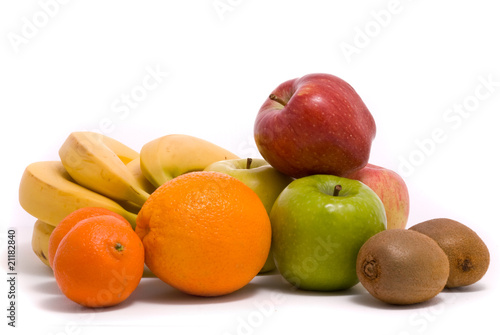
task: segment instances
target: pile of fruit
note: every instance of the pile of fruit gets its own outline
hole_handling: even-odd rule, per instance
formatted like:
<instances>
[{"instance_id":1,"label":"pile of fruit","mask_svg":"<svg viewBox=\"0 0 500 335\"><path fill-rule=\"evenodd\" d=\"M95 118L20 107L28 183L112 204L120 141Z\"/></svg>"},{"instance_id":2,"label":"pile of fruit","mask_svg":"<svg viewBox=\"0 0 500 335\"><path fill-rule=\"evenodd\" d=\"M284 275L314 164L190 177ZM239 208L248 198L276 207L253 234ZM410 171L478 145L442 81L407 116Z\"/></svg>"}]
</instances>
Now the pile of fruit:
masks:
<instances>
[{"instance_id":1,"label":"pile of fruit","mask_svg":"<svg viewBox=\"0 0 500 335\"><path fill-rule=\"evenodd\" d=\"M19 197L21 206L36 219L31 246L41 261L52 268L57 285L69 299L88 307L113 306L126 299L139 284L145 265L162 281L186 293L201 296L217 296L231 293L245 286L257 275L275 269L295 287L306 290L327 291L347 289L360 282L373 297L391 304L411 304L429 300L447 287L470 285L482 278L489 266L489 252L483 241L468 227L451 219L434 219L406 228L409 214L409 194L403 179L393 171L368 163L371 147L376 131L374 119L361 99L349 84L337 77L327 74L312 74L281 83L266 99L256 117L254 132L256 144L263 158L241 158L215 144L187 135L167 135L145 144L138 152L107 136L91 132L72 132L59 150L60 161L35 162L26 168L20 184Z\"/></svg>"}]
</instances>

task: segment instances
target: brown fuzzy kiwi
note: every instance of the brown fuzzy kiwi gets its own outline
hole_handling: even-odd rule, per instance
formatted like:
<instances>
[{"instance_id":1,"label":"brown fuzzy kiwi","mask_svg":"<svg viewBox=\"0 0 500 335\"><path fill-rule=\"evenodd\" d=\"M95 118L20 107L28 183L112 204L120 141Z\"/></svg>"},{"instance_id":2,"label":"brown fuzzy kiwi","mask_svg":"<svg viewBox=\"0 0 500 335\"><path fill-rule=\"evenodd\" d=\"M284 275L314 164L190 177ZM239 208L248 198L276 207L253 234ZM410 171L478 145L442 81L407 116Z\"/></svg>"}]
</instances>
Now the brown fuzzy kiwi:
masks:
<instances>
[{"instance_id":1,"label":"brown fuzzy kiwi","mask_svg":"<svg viewBox=\"0 0 500 335\"><path fill-rule=\"evenodd\" d=\"M448 256L450 267L450 272L446 287L450 288L469 285L479 281L484 275L489 267L490 257L489 250L481 238L471 229L465 225L454 220L443 218L438 218L419 223L408 229L425 234L435 240Z\"/></svg>"},{"instance_id":2,"label":"brown fuzzy kiwi","mask_svg":"<svg viewBox=\"0 0 500 335\"><path fill-rule=\"evenodd\" d=\"M436 296L445 286L449 272L448 258L444 252L434 240L423 234L405 229L391 229L380 232L368 239L361 248L357 257L356 269L359 280L369 293L379 300L392 304L405 305L423 302Z\"/></svg>"}]
</instances>

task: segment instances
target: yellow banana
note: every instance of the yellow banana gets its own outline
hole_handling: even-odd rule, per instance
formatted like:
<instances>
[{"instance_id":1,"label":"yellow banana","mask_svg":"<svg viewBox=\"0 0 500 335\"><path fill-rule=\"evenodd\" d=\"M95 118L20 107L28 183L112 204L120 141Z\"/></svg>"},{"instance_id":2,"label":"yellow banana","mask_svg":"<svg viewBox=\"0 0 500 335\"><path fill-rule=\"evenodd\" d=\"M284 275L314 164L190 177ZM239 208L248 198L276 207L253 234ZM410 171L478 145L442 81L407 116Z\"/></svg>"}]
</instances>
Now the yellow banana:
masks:
<instances>
[{"instance_id":1,"label":"yellow banana","mask_svg":"<svg viewBox=\"0 0 500 335\"><path fill-rule=\"evenodd\" d=\"M225 149L210 142L194 137L186 135L173 134L161 137L145 144L140 151L140 157L141 169L145 177L156 187L158 187L167 181L187 172L198 171L204 170L207 166L215 162L230 159L237 159L239 157Z\"/></svg>"},{"instance_id":2,"label":"yellow banana","mask_svg":"<svg viewBox=\"0 0 500 335\"><path fill-rule=\"evenodd\" d=\"M55 226L46 223L40 220L37 220L34 225L33 229L31 245L34 252L38 257L45 265L50 266L48 259L48 251L49 239L51 234L55 227Z\"/></svg>"},{"instance_id":3,"label":"yellow banana","mask_svg":"<svg viewBox=\"0 0 500 335\"><path fill-rule=\"evenodd\" d=\"M139 153L131 148L116 140L108 136L103 135L99 135L98 133L87 132L89 135L93 134L97 134L97 138L102 141L106 147L107 147L118 156L118 157L125 165L132 161L139 158Z\"/></svg>"},{"instance_id":4,"label":"yellow banana","mask_svg":"<svg viewBox=\"0 0 500 335\"><path fill-rule=\"evenodd\" d=\"M152 185L144 175L142 172L140 165L140 157L137 158L131 161L126 165L129 170L132 174L143 190L150 194L154 192L156 188Z\"/></svg>"},{"instance_id":5,"label":"yellow banana","mask_svg":"<svg viewBox=\"0 0 500 335\"><path fill-rule=\"evenodd\" d=\"M72 212L83 207L101 207L106 208L119 214L129 221L133 228L135 228L136 214L126 210L116 202L104 196L90 190L74 182L65 169L61 162L57 161L43 161L30 164L25 170L21 179L19 191L19 200L21 205L28 213L46 223L55 226L65 217Z\"/></svg>"},{"instance_id":6,"label":"yellow banana","mask_svg":"<svg viewBox=\"0 0 500 335\"><path fill-rule=\"evenodd\" d=\"M148 199L149 195L141 186L137 181L131 171L127 168L126 164L139 157L139 154L123 144L104 135L92 132L72 132L60 148L59 153L61 161L69 175L79 184L87 188L117 201L124 201L141 206Z\"/></svg>"}]
</instances>

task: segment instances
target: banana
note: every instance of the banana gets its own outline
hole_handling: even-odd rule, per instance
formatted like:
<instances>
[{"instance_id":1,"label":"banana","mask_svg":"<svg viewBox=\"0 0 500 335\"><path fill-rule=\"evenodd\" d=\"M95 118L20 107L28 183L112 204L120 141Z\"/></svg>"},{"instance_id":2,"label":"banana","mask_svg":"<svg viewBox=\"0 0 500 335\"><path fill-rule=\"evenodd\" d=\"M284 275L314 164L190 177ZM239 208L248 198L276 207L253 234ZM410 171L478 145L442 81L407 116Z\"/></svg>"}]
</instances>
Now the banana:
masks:
<instances>
[{"instance_id":1,"label":"banana","mask_svg":"<svg viewBox=\"0 0 500 335\"><path fill-rule=\"evenodd\" d=\"M49 239L51 234L55 227L40 220L37 220L34 225L33 229L31 245L34 252L38 257L45 265L50 266L48 259L48 251Z\"/></svg>"},{"instance_id":2,"label":"banana","mask_svg":"<svg viewBox=\"0 0 500 335\"><path fill-rule=\"evenodd\" d=\"M139 153L131 148L116 140L110 137L103 135L97 134L99 133L85 132L89 135L97 136L100 141L101 139L105 146L107 146L110 150L116 154L121 161L125 164L127 164L134 160L139 158Z\"/></svg>"},{"instance_id":3,"label":"banana","mask_svg":"<svg viewBox=\"0 0 500 335\"><path fill-rule=\"evenodd\" d=\"M134 229L137 215L126 210L116 202L104 196L90 190L74 182L65 169L61 162L57 161L43 161L30 164L25 170L21 179L19 190L19 201L24 210L33 216L46 223L55 226L65 217L72 212L83 207L102 207L113 211L121 215L128 220Z\"/></svg>"},{"instance_id":4,"label":"banana","mask_svg":"<svg viewBox=\"0 0 500 335\"><path fill-rule=\"evenodd\" d=\"M152 185L144 175L142 172L140 165L140 157L137 157L137 158L131 161L126 165L129 170L132 174L143 190L150 194L154 192L156 188Z\"/></svg>"},{"instance_id":5,"label":"banana","mask_svg":"<svg viewBox=\"0 0 500 335\"><path fill-rule=\"evenodd\" d=\"M59 154L61 161L69 175L79 184L89 189L115 200L129 202L141 207L150 195L141 186L132 173L127 167L126 164L139 157L139 154L123 144L104 135L92 132L73 132L68 137L59 150Z\"/></svg>"},{"instance_id":6,"label":"banana","mask_svg":"<svg viewBox=\"0 0 500 335\"><path fill-rule=\"evenodd\" d=\"M140 151L140 161L141 169L145 177L156 187L158 187L167 181L187 172L198 171L204 170L207 166L215 162L224 160L240 158L227 150L207 141L187 135L172 134L161 137L145 144Z\"/></svg>"},{"instance_id":7,"label":"banana","mask_svg":"<svg viewBox=\"0 0 500 335\"><path fill-rule=\"evenodd\" d=\"M32 249L41 262L51 268L48 258L48 252L50 236L55 228L54 226L46 223L40 220L37 220L34 225L32 235L32 242L31 240ZM144 265L144 272L143 277L150 278L154 278L156 277L146 265Z\"/></svg>"}]
</instances>

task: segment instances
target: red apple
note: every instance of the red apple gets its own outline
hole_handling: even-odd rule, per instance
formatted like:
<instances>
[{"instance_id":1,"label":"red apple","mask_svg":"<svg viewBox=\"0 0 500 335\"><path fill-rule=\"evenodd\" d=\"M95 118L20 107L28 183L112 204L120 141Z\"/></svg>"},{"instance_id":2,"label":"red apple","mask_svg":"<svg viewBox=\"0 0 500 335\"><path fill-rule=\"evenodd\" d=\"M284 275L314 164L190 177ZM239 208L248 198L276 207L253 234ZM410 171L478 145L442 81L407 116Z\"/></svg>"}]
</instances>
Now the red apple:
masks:
<instances>
[{"instance_id":1,"label":"red apple","mask_svg":"<svg viewBox=\"0 0 500 335\"><path fill-rule=\"evenodd\" d=\"M400 228L404 229L407 223L409 214L409 195L407 187L403 179L394 171L371 164L367 164L364 168L347 176L347 178L354 179L360 181L372 189L379 197L384 205L386 213L388 229Z\"/></svg>"},{"instance_id":2,"label":"red apple","mask_svg":"<svg viewBox=\"0 0 500 335\"><path fill-rule=\"evenodd\" d=\"M347 82L331 74L311 74L284 82L275 89L259 110L254 127L254 133L256 144L263 158L276 169L283 173L296 178L314 174L328 174L343 176L363 168L367 164L370 153L371 145L376 133L376 126L372 116L359 96Z\"/></svg>"}]
</instances>

